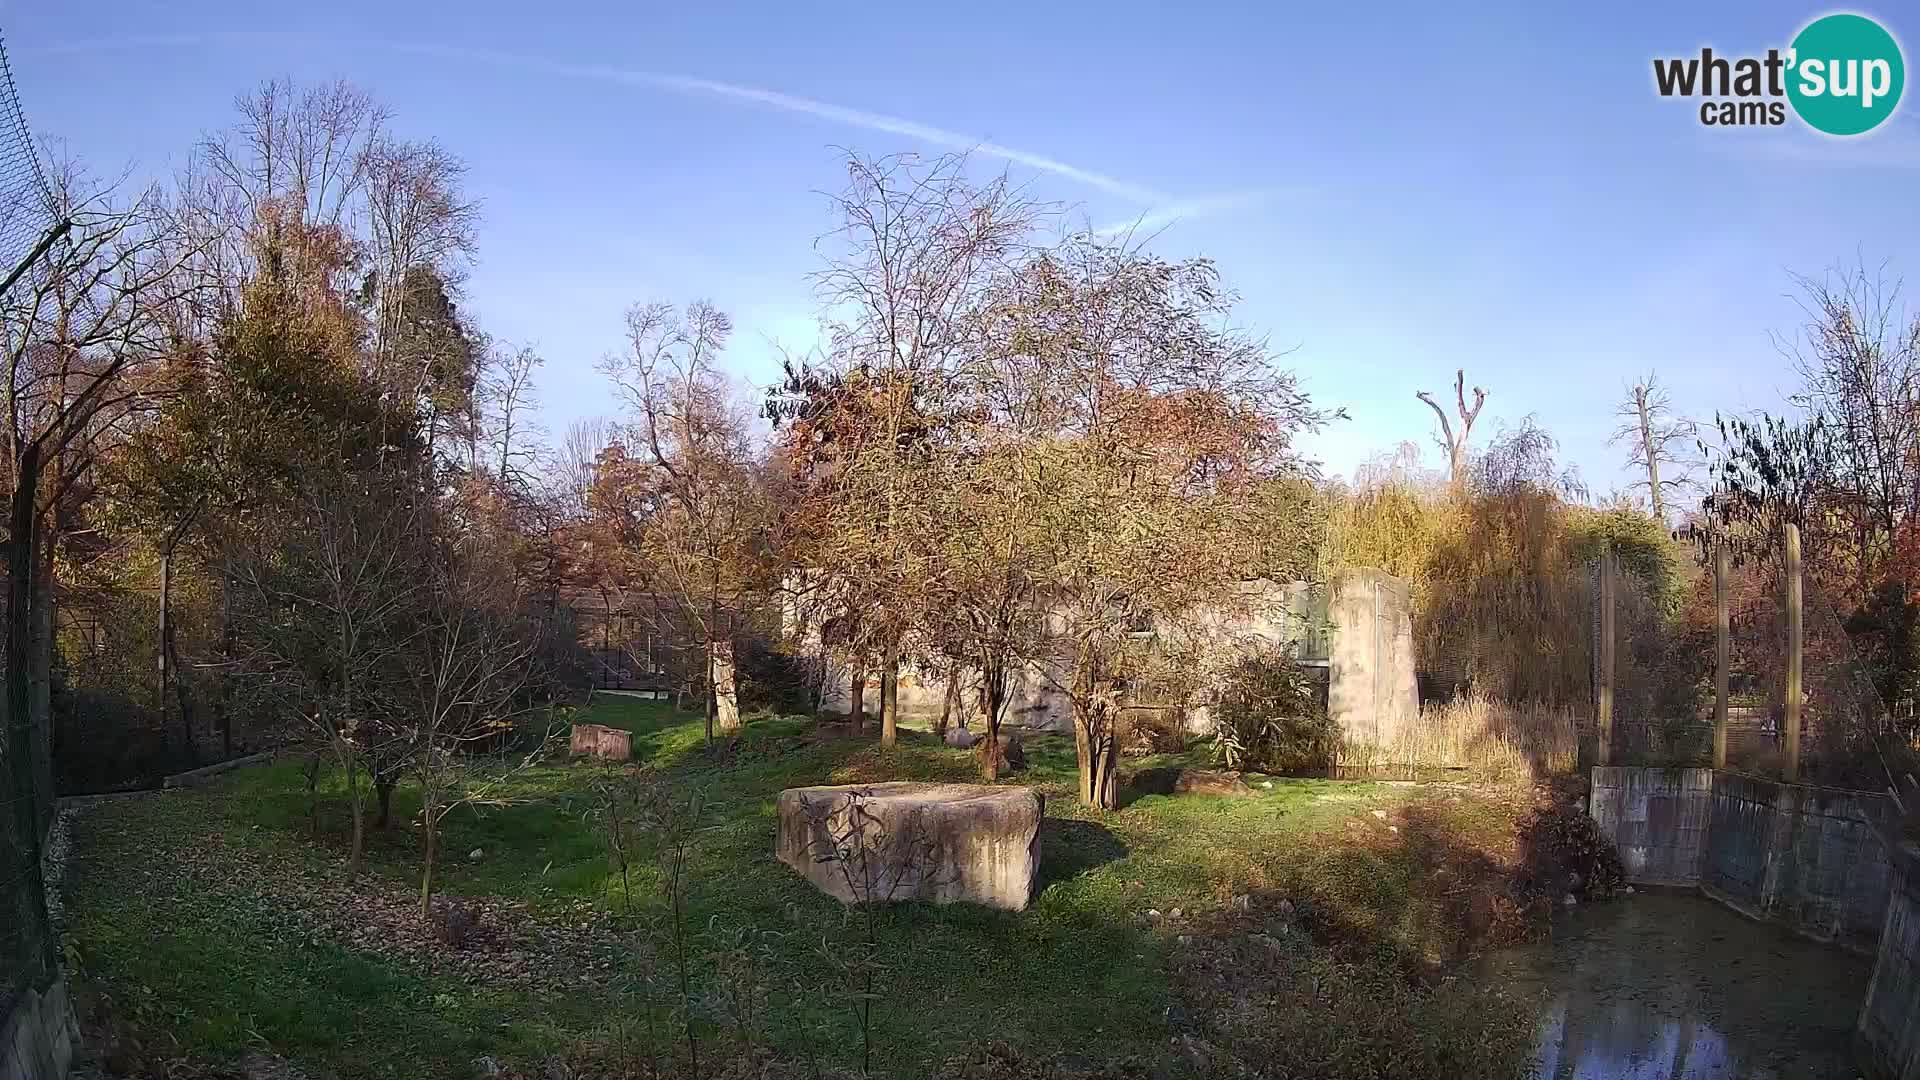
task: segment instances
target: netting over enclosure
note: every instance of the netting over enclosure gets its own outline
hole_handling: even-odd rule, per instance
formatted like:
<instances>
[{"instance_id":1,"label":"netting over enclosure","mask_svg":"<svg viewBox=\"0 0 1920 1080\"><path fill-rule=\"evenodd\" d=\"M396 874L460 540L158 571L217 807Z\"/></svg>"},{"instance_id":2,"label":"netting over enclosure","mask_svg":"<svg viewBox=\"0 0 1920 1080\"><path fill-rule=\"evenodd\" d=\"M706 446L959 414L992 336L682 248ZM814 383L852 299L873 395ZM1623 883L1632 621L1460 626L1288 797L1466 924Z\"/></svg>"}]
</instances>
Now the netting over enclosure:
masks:
<instances>
[{"instance_id":1,"label":"netting over enclosure","mask_svg":"<svg viewBox=\"0 0 1920 1080\"><path fill-rule=\"evenodd\" d=\"M33 723L31 710L8 708L5 713L5 739L0 741L0 1018L5 1016L18 992L43 986L54 974L57 948L48 916L40 863L42 844L51 820L51 791L47 731ZM40 167L0 42L0 274L8 281L33 253L55 223L52 197ZM12 343L16 329L8 327L7 340Z\"/></svg>"},{"instance_id":2,"label":"netting over enclosure","mask_svg":"<svg viewBox=\"0 0 1920 1080\"><path fill-rule=\"evenodd\" d=\"M1877 741L1896 732L1893 717L1834 604L1801 572L1796 600L1786 560L1776 552L1766 558L1724 566L1725 581L1717 590L1713 565L1689 566L1681 579L1665 583L1617 566L1608 621L1606 588L1595 585L1593 665L1596 709L1604 686L1611 690L1610 763L1698 767L1714 764L1718 690L1718 617L1723 604L1727 628L1726 728L1723 766L1735 771L1822 785L1879 791L1889 783ZM1597 561L1591 570L1597 584L1603 572ZM1611 673L1605 643L1612 634Z\"/></svg>"},{"instance_id":3,"label":"netting over enclosure","mask_svg":"<svg viewBox=\"0 0 1920 1080\"><path fill-rule=\"evenodd\" d=\"M55 223L54 203L19 102L12 76L4 54L4 39L0 37L0 273L9 273L25 259Z\"/></svg>"}]
</instances>

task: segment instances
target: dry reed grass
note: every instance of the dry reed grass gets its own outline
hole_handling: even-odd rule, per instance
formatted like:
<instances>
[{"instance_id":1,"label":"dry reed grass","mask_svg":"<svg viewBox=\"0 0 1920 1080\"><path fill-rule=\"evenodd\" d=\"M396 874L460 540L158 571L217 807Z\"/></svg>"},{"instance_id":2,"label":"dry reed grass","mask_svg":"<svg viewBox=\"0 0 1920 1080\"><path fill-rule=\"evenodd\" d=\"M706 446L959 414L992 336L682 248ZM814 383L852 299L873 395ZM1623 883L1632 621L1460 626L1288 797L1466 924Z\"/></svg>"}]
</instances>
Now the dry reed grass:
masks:
<instances>
[{"instance_id":1,"label":"dry reed grass","mask_svg":"<svg viewBox=\"0 0 1920 1080\"><path fill-rule=\"evenodd\" d=\"M1388 745L1348 744L1342 747L1339 765L1343 768L1427 770L1432 769L1464 769L1477 779L1502 782L1527 782L1574 770L1578 757L1580 717L1573 709L1524 703L1508 703L1474 691L1452 701L1422 705L1419 721Z\"/></svg>"}]
</instances>

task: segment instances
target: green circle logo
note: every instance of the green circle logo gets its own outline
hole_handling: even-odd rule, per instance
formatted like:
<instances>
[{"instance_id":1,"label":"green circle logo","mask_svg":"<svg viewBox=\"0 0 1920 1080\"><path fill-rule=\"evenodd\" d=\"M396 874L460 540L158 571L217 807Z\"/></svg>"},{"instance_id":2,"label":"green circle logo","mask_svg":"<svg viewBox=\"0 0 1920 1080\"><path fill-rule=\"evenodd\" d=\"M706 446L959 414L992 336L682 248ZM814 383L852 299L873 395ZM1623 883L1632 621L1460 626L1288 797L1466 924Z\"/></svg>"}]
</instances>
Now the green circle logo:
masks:
<instances>
[{"instance_id":1,"label":"green circle logo","mask_svg":"<svg viewBox=\"0 0 1920 1080\"><path fill-rule=\"evenodd\" d=\"M1828 134L1847 137L1874 129L1894 112L1904 87L1904 60L1898 44L1890 33L1873 20L1857 14L1843 13L1823 16L1803 28L1791 44L1788 96L1795 111L1811 127Z\"/></svg>"}]
</instances>

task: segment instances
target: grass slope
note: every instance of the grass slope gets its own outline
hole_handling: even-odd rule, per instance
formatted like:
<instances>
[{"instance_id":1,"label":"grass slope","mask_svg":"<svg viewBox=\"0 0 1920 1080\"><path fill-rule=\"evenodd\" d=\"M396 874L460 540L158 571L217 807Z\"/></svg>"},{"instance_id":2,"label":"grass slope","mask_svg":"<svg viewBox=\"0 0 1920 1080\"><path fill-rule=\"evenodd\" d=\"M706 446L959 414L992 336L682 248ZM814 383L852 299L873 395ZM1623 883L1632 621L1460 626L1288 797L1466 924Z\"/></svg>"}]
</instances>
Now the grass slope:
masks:
<instances>
[{"instance_id":1,"label":"grass slope","mask_svg":"<svg viewBox=\"0 0 1920 1080\"><path fill-rule=\"evenodd\" d=\"M1028 740L1029 769L1005 782L1035 785L1047 794L1040 891L1026 913L912 905L889 908L880 922L887 967L877 1043L882 1070L913 1078L987 1038L1035 1052L1168 1060L1170 985L1179 931L1252 893L1265 908L1287 897L1317 939L1377 957L1386 970L1420 970L1459 956L1472 929L1454 883L1496 870L1512 841L1513 807L1451 790L1283 779L1247 798L1144 795L1113 815L1092 814L1074 803L1072 740L1047 735ZM448 969L384 949L378 936L346 940L301 916L301 896L338 886L347 825L345 792L335 776L322 780L319 842L310 834L300 761L238 772L214 786L98 805L77 820L68 905L70 938L85 972L135 1024L190 1052L218 1058L262 1048L344 1076L468 1076L479 1055L527 1062L582 1041L604 1041L628 1003L601 978L566 993L467 982ZM581 720L629 729L637 758L663 770L673 784L702 786L709 811L690 894L689 923L717 941L740 927L767 932L779 973L772 1005L776 1046L791 1054L802 1037L837 1065L856 1060L850 1016L820 946L842 934L843 910L772 858L777 792L799 784L976 778L972 757L910 730L892 750L865 740L820 737L805 719L760 718L729 752L705 751L700 718L634 699L601 695ZM523 904L541 920L586 930L617 964L623 951L609 925L618 887L592 816L591 778L602 766L554 763L515 777L515 805L461 810L448 820L442 892ZM418 880L417 793L403 787L395 797L395 826L369 844L370 891L401 898ZM1181 921L1143 917L1180 908Z\"/></svg>"}]
</instances>

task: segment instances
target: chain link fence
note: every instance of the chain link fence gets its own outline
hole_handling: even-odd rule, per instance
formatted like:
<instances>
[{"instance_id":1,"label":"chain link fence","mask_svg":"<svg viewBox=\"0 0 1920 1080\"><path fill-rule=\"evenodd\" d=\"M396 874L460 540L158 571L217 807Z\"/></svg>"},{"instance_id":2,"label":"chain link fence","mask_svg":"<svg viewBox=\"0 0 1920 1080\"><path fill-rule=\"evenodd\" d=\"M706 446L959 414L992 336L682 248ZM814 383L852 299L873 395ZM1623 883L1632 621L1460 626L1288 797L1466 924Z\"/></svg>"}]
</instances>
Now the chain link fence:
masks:
<instances>
[{"instance_id":1,"label":"chain link fence","mask_svg":"<svg viewBox=\"0 0 1920 1080\"><path fill-rule=\"evenodd\" d=\"M1686 767L1713 765L1717 695L1717 642L1714 570L1706 565L1664 594L1650 581L1623 571L1616 575L1613 599L1612 721L1609 760L1612 764ZM1893 718L1835 605L1803 576L1800 615L1799 756L1796 781L1873 792L1889 783L1876 742L1895 728ZM1725 586L1728 632L1726 767L1737 772L1778 779L1788 774L1791 624L1784 566L1777 560L1728 566ZM1604 621L1598 599L1592 617L1595 700L1605 678Z\"/></svg>"},{"instance_id":2,"label":"chain link fence","mask_svg":"<svg viewBox=\"0 0 1920 1080\"><path fill-rule=\"evenodd\" d=\"M0 1019L8 1015L21 993L45 988L57 974L58 946L48 912L41 857L53 813L50 740L44 711L8 707L4 714L5 739L0 741ZM0 309L10 321L17 319L9 291L25 270L58 235L54 200L33 145L0 38L0 275ZM8 325L5 338L9 350L23 349L21 325Z\"/></svg>"}]
</instances>

